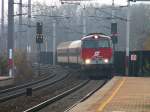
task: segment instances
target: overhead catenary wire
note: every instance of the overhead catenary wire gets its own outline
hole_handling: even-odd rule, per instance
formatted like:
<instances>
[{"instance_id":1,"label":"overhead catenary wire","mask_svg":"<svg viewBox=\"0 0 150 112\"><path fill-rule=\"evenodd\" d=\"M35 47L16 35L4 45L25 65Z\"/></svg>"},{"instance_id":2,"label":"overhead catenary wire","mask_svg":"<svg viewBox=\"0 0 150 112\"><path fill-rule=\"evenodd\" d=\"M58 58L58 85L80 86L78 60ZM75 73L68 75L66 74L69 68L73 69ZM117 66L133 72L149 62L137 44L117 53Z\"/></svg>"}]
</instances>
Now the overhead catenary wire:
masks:
<instances>
[{"instance_id":1,"label":"overhead catenary wire","mask_svg":"<svg viewBox=\"0 0 150 112\"><path fill-rule=\"evenodd\" d=\"M114 18L117 19L125 21L127 21L127 19L125 18L114 15ZM110 18L112 14L106 11L96 8L97 10L104 13L108 15L110 15Z\"/></svg>"}]
</instances>

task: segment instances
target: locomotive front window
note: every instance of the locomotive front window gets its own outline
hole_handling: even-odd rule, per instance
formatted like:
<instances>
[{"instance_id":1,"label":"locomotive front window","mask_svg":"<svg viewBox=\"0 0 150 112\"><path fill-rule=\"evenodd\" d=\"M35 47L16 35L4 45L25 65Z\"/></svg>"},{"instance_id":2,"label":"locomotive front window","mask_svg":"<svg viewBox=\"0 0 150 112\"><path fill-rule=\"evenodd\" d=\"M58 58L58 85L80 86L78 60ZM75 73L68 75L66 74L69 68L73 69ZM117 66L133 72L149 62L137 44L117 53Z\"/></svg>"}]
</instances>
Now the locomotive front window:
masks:
<instances>
[{"instance_id":1,"label":"locomotive front window","mask_svg":"<svg viewBox=\"0 0 150 112\"><path fill-rule=\"evenodd\" d=\"M83 40L82 43L82 47L87 48L106 48L110 47L110 41L107 39L101 39L99 40Z\"/></svg>"}]
</instances>

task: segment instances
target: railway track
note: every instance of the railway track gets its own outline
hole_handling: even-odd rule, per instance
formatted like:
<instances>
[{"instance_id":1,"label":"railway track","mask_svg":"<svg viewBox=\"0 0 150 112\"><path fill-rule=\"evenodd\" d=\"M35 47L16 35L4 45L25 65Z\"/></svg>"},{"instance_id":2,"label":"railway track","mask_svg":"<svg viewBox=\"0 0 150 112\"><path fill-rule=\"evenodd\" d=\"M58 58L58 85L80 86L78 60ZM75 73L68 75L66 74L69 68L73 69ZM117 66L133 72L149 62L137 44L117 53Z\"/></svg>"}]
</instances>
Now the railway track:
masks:
<instances>
[{"instance_id":1,"label":"railway track","mask_svg":"<svg viewBox=\"0 0 150 112\"><path fill-rule=\"evenodd\" d=\"M82 83L74 87L73 88L66 91L62 93L47 100L35 106L24 111L25 112L36 112L40 110L46 106L61 99L62 98L72 93L78 89L79 89L85 85L90 81L88 80L87 80Z\"/></svg>"},{"instance_id":2,"label":"railway track","mask_svg":"<svg viewBox=\"0 0 150 112\"><path fill-rule=\"evenodd\" d=\"M0 87L0 95L2 91L7 91L12 90L9 88L15 88L20 85L25 85L31 82L34 82L45 78L49 77L50 74L55 74L53 73L55 69L56 68L49 65L42 65L40 71L41 69L41 73L39 77L38 72L38 67L34 65L33 64L32 68L34 75L34 76L29 79L25 79L20 81L19 79L14 78L14 83L15 84L4 87Z\"/></svg>"},{"instance_id":3,"label":"railway track","mask_svg":"<svg viewBox=\"0 0 150 112\"><path fill-rule=\"evenodd\" d=\"M11 91L23 88L28 87L35 84L39 83L46 80L50 79L56 75L57 74L53 74L53 75L45 77L45 78L31 82L25 84L21 84L23 85L13 87L6 89L0 91L0 95L4 93L11 92Z\"/></svg>"},{"instance_id":4,"label":"railway track","mask_svg":"<svg viewBox=\"0 0 150 112\"><path fill-rule=\"evenodd\" d=\"M0 103L0 111L9 112L10 112L11 109L11 112L23 112L21 111L25 110L46 100L49 98L51 98L58 95L59 94L67 90L72 88L76 85L77 85L82 82L83 82L83 80L78 78L78 75L74 74L70 73L72 74L67 75L69 76L63 79L64 80L59 81L56 83L50 86L48 86L44 88L42 88L37 91L33 92L32 96L28 96L22 95L21 96L14 99L10 100L6 102ZM59 72L59 76L57 77L59 77L66 73L67 72L64 72L60 71L62 72L56 71ZM8 106L9 108L9 109L7 108ZM17 102L22 102L20 103Z\"/></svg>"},{"instance_id":5,"label":"railway track","mask_svg":"<svg viewBox=\"0 0 150 112\"><path fill-rule=\"evenodd\" d=\"M68 74L63 75L59 76L57 74L54 74L50 75L44 78L33 82L28 82L30 83L23 84L19 86L17 86L3 90L0 91L0 103L4 102L10 99L15 98L26 93L26 89L28 88L32 88L33 91L37 90L41 88L43 88L47 86L49 86L53 84L58 82L58 81L62 80L68 76Z\"/></svg>"},{"instance_id":6,"label":"railway track","mask_svg":"<svg viewBox=\"0 0 150 112\"><path fill-rule=\"evenodd\" d=\"M20 95L20 96L7 101L8 102L4 102L0 103L0 111L7 112L20 112L29 110L30 108L40 104L41 102L45 102L48 101L47 106L48 107L45 107L40 110L36 110L36 111L43 112L48 112L51 110L53 110L53 112L63 112L64 110L72 105L79 100L84 97L84 98L84 99L89 96L90 95L85 95L88 94L92 91L98 86L96 85L101 85L97 81L89 81L85 75L82 76L77 70L75 71L70 69L69 71L67 68L68 75L69 76L65 78L58 82L51 85L45 87L41 87L41 89L35 89L32 95L33 96L27 96L24 94ZM57 79L61 77L66 74L66 68L58 68L55 73L59 75L53 76ZM78 85L80 85L81 86L82 84L85 86L80 87L78 89ZM44 109L47 108L52 108L48 111ZM75 88L77 89L75 90L71 90ZM67 103L63 103L65 102L69 102L69 104ZM89 82L87 83L86 82L87 80ZM85 85L83 83L85 82L86 83ZM51 79L54 80L54 78ZM100 83L102 83L101 80ZM77 95L72 95L75 94ZM50 101L50 106L49 104ZM37 107L40 108L42 107ZM91 83L93 82L93 84ZM87 96L85 97L83 96ZM61 101L61 105L60 103ZM44 103L43 105L45 105ZM9 110L8 108L9 106ZM92 84L92 87L91 85ZM36 91L37 90L39 91ZM69 101L70 100L72 101ZM57 108L58 107L60 108Z\"/></svg>"},{"instance_id":7,"label":"railway track","mask_svg":"<svg viewBox=\"0 0 150 112\"><path fill-rule=\"evenodd\" d=\"M103 86L106 82L106 80L98 81L93 81L87 80L79 84L71 89L67 90L64 92L47 100L35 106L24 111L25 112L48 112L53 109L53 112L55 112L55 109L59 112L62 112L63 108L58 109L60 105L61 103L59 102L62 102L62 105L64 105L64 110L67 109L65 108L71 106L69 105L67 103L68 101L68 99L75 99L72 97L78 96L80 97L75 100L78 102L73 105L73 106L80 102L84 101L86 99L96 91ZM79 95L81 93L79 91L83 90L82 89L82 87L84 92L86 88L87 91L88 87L93 83L93 86L97 85L98 83L99 85L90 90L82 95L82 99L81 96ZM70 96L73 98L68 98L66 101L63 101L65 98L66 97L70 97ZM69 108L64 112L66 112L71 108ZM75 96L71 94L78 94L78 95L75 95ZM58 107L58 108L54 108L54 107ZM54 104L54 105L52 104L53 102ZM66 107L66 105L64 104L67 104L67 105ZM78 101L76 100L78 99ZM65 103L64 102L65 102L67 102Z\"/></svg>"},{"instance_id":8,"label":"railway track","mask_svg":"<svg viewBox=\"0 0 150 112\"><path fill-rule=\"evenodd\" d=\"M69 112L69 110L70 110L80 103L84 101L90 97L91 95L92 97L92 93L93 94L97 91L102 87L103 87L103 85L108 81L106 80L101 80L101 83L100 81L98 86L97 86L92 90L86 93L86 95L81 98L76 99L76 101L72 101L70 102L75 102L75 103L71 105L72 104L68 104L72 106L68 106L70 107L66 109L65 108L63 112ZM56 111L57 111L57 110L56 109Z\"/></svg>"}]
</instances>

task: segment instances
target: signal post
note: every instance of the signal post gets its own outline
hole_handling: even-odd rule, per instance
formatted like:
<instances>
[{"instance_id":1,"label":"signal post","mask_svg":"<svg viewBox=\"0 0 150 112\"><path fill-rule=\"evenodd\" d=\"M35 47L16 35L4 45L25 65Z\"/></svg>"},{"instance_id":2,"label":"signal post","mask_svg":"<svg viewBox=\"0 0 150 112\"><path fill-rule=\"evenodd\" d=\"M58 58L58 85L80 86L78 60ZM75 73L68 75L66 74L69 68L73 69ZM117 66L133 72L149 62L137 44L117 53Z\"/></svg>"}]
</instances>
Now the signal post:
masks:
<instances>
[{"instance_id":1,"label":"signal post","mask_svg":"<svg viewBox=\"0 0 150 112\"><path fill-rule=\"evenodd\" d=\"M38 66L39 64L38 69L38 75L42 74L41 73L40 68L41 58L40 53L41 55L41 45L43 42L43 24L41 22L37 22L36 27L37 28L36 33L36 42L38 46L37 48L38 54Z\"/></svg>"}]
</instances>

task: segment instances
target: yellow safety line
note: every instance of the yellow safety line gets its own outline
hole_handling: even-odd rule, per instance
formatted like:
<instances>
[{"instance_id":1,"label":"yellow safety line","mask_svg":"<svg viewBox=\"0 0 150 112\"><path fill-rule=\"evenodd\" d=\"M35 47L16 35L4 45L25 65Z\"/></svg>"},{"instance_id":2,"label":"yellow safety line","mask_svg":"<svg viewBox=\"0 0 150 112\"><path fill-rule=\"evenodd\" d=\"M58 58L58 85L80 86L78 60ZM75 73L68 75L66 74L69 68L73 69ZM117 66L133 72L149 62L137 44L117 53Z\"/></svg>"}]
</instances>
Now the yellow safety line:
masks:
<instances>
[{"instance_id":1,"label":"yellow safety line","mask_svg":"<svg viewBox=\"0 0 150 112\"><path fill-rule=\"evenodd\" d=\"M113 98L117 93L121 87L124 83L126 79L127 78L123 78L123 79L117 88L112 94L106 101L103 101L105 102L101 105L100 106L97 111L97 112L101 112L105 107Z\"/></svg>"}]
</instances>

